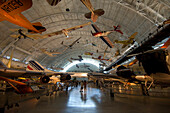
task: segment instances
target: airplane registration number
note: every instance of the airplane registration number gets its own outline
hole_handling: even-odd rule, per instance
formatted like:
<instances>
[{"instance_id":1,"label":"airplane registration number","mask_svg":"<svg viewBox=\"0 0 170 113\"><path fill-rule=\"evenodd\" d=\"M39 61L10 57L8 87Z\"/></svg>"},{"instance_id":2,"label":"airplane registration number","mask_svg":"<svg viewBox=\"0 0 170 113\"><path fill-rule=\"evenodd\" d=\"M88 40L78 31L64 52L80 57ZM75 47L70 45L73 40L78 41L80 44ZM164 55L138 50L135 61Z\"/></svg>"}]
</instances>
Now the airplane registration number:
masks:
<instances>
[{"instance_id":1,"label":"airplane registration number","mask_svg":"<svg viewBox=\"0 0 170 113\"><path fill-rule=\"evenodd\" d=\"M20 7L21 6L23 6L23 3L19 0L12 0L7 4L2 6L1 9L8 13Z\"/></svg>"}]
</instances>

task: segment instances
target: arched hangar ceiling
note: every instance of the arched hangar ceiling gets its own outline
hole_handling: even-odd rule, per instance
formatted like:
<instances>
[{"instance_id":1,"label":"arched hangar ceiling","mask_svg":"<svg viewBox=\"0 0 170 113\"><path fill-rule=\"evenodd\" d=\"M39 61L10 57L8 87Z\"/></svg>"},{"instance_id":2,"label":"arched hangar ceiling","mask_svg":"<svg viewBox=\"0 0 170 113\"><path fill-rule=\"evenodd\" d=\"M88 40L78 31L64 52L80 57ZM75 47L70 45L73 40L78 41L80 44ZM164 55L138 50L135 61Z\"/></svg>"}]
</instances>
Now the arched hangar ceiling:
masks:
<instances>
[{"instance_id":1,"label":"arched hangar ceiling","mask_svg":"<svg viewBox=\"0 0 170 113\"><path fill-rule=\"evenodd\" d=\"M69 33L70 39L68 39L63 35L53 36L48 38L35 40L25 39L16 40L16 39L10 37L11 34L15 34L9 29L20 28L19 26L13 24L3 20L0 24L0 47L2 51L0 56L9 56L13 46L15 48L14 53L14 58L16 58L23 62L27 62L32 59L36 60L47 67L55 66L58 67L63 67L69 62L68 59L77 57L80 55L85 58L91 58L91 56L84 55L84 52L92 52L94 57L102 56L104 51L107 46L101 39L93 37L90 31L94 32L93 28L89 25L77 30L73 31ZM139 42L145 39L148 35L151 32L157 28L157 26L170 17L170 0L91 0L91 3L94 9L102 9L105 11L104 15L100 16L95 23L102 30L109 30L113 29L113 26L120 25L121 27L121 31L125 34L121 35L119 32L114 32L108 35L109 39L113 42L116 40L126 40L128 36L132 35L135 32L139 32L135 38L135 42ZM91 20L85 18L84 14L90 11L82 4L80 0L62 0L55 6L50 6L46 0L33 0L33 4L31 8L21 13L31 22L40 22L47 30L42 34L45 34L72 27L89 22L91 22ZM122 45L120 44L114 43L114 48L109 48L105 58L112 59L112 62L105 61L106 64L109 65L119 57L122 55L114 57L115 53L119 48L120 54L124 52L128 47L122 49ZM64 52L55 56L56 57L51 57L41 51L39 50L44 48L50 51ZM64 50L66 48L61 44L62 42L66 45L69 45L79 37L83 37L70 49ZM68 7L70 11L65 11ZM96 46L92 45L93 42Z\"/></svg>"}]
</instances>

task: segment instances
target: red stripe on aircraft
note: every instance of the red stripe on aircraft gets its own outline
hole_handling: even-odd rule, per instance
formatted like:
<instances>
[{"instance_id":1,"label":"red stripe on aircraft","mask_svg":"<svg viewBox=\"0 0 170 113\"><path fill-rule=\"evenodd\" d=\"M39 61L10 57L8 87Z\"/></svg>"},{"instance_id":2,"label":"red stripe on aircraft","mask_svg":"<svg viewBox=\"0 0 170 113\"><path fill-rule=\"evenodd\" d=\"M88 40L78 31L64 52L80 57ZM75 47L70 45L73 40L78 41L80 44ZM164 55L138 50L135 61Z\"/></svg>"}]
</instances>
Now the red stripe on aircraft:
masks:
<instances>
[{"instance_id":1,"label":"red stripe on aircraft","mask_svg":"<svg viewBox=\"0 0 170 113\"><path fill-rule=\"evenodd\" d=\"M30 70L34 70L28 65L27 68Z\"/></svg>"}]
</instances>

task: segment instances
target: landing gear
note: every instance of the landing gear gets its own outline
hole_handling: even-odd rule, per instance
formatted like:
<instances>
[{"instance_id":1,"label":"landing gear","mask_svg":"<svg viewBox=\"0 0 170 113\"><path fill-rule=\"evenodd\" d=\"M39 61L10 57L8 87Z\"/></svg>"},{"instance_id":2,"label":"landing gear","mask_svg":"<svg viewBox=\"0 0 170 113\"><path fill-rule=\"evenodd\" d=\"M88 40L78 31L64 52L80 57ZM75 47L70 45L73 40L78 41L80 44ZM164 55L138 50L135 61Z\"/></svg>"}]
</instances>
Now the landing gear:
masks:
<instances>
[{"instance_id":1,"label":"landing gear","mask_svg":"<svg viewBox=\"0 0 170 113\"><path fill-rule=\"evenodd\" d=\"M141 84L142 94L145 96L149 96L149 93L147 87L143 84Z\"/></svg>"},{"instance_id":2,"label":"landing gear","mask_svg":"<svg viewBox=\"0 0 170 113\"><path fill-rule=\"evenodd\" d=\"M41 99L39 98L41 97L36 97L37 100Z\"/></svg>"}]
</instances>

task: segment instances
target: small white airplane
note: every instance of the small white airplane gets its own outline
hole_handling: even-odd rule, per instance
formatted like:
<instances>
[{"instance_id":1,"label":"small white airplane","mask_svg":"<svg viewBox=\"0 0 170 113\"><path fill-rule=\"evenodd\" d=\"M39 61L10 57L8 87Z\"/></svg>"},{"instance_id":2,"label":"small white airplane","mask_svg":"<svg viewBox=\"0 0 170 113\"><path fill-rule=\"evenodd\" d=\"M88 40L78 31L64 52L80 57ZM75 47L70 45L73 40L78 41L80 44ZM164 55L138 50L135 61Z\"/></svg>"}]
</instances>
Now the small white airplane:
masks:
<instances>
[{"instance_id":1,"label":"small white airplane","mask_svg":"<svg viewBox=\"0 0 170 113\"><path fill-rule=\"evenodd\" d=\"M86 23L81 25L78 25L74 27L69 28L60 30L55 32L42 35L43 38L47 38L53 36L64 34L67 38L69 37L68 32L73 31L77 29L79 29L91 24L91 22Z\"/></svg>"},{"instance_id":2,"label":"small white airplane","mask_svg":"<svg viewBox=\"0 0 170 113\"><path fill-rule=\"evenodd\" d=\"M51 57L55 57L57 53L58 54L63 54L60 52L50 52L45 49L40 49L41 51Z\"/></svg>"},{"instance_id":3,"label":"small white airplane","mask_svg":"<svg viewBox=\"0 0 170 113\"><path fill-rule=\"evenodd\" d=\"M82 56L79 55L78 57L80 58L69 58L72 60L77 60L81 62L83 60Z\"/></svg>"}]
</instances>

